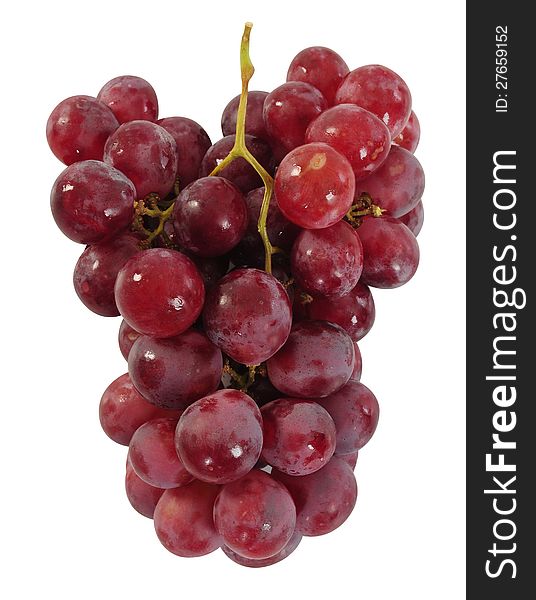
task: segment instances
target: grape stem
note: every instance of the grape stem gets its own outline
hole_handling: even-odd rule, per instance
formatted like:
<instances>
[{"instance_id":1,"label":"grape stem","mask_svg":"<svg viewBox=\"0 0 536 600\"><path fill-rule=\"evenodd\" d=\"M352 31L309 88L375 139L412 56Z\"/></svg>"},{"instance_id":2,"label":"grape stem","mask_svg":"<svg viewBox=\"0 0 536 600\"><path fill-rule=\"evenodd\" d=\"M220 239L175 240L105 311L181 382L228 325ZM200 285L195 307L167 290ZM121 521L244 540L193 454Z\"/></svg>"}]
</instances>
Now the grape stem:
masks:
<instances>
[{"instance_id":1,"label":"grape stem","mask_svg":"<svg viewBox=\"0 0 536 600\"><path fill-rule=\"evenodd\" d=\"M161 234L172 245L170 240L164 230L165 222L172 216L174 205L173 201L164 209L159 206L160 200L158 194L150 194L144 198L134 202L135 216L133 222L133 229L139 231L147 238L140 242L140 247L145 248L149 248L154 240ZM159 219L156 227L152 230L147 229L144 222L143 216Z\"/></svg>"},{"instance_id":2,"label":"grape stem","mask_svg":"<svg viewBox=\"0 0 536 600\"><path fill-rule=\"evenodd\" d=\"M354 204L352 206L345 216L346 219L354 228L358 228L362 222L362 217L367 216L381 217L385 210L378 205L374 204L372 199L368 193L362 193L358 201Z\"/></svg>"},{"instance_id":3,"label":"grape stem","mask_svg":"<svg viewBox=\"0 0 536 600\"><path fill-rule=\"evenodd\" d=\"M239 391L247 392L249 388L255 382L255 378L257 373L257 369L259 369L259 373L262 374L262 370L259 365L247 366L248 371L242 374L238 373L230 364L229 359L226 359L224 364L223 371L228 374L238 387Z\"/></svg>"},{"instance_id":4,"label":"grape stem","mask_svg":"<svg viewBox=\"0 0 536 600\"><path fill-rule=\"evenodd\" d=\"M265 271L271 274L272 270L272 255L280 250L272 245L268 236L266 224L274 183L273 179L270 175L251 153L245 144L245 135L246 115L249 83L254 73L254 68L249 55L249 49L250 35L253 24L248 21L245 25L240 47L240 62L242 86L237 116L236 132L234 146L226 157L215 168L209 175L214 177L237 158L243 158L255 169L263 181L265 190L258 223L258 230L263 242L265 250Z\"/></svg>"}]
</instances>

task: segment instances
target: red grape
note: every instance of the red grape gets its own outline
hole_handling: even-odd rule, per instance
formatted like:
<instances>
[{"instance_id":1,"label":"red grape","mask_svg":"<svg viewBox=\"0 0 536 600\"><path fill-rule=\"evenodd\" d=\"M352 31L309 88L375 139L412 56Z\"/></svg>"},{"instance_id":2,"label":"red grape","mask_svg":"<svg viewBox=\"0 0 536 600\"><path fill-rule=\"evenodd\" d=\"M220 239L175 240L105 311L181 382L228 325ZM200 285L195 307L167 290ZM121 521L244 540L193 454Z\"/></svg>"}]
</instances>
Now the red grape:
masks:
<instances>
[{"instance_id":1,"label":"red grape","mask_svg":"<svg viewBox=\"0 0 536 600\"><path fill-rule=\"evenodd\" d=\"M132 346L141 334L134 329L123 319L120 326L118 336L118 342L120 350L125 360L127 360Z\"/></svg>"},{"instance_id":2,"label":"red grape","mask_svg":"<svg viewBox=\"0 0 536 600\"><path fill-rule=\"evenodd\" d=\"M115 287L115 296L118 309L125 320L139 333L156 337L172 337L184 332L196 321L202 310L204 298L204 286L203 281L195 265L184 255L173 250L154 248L137 254L128 261L118 274Z\"/></svg>"},{"instance_id":3,"label":"red grape","mask_svg":"<svg viewBox=\"0 0 536 600\"><path fill-rule=\"evenodd\" d=\"M177 420L168 418L157 418L145 423L136 430L130 442L129 451L130 462L137 475L144 481L150 485L165 489L173 488L185 485L194 479L186 469L175 451L174 437Z\"/></svg>"},{"instance_id":4,"label":"red grape","mask_svg":"<svg viewBox=\"0 0 536 600\"><path fill-rule=\"evenodd\" d=\"M418 203L423 195L425 184L425 175L418 159L408 151L403 148L393 145L387 158L380 168L367 178L356 185L356 200L364 191L370 196L373 202L386 211L389 216L398 217L412 210Z\"/></svg>"},{"instance_id":5,"label":"red grape","mask_svg":"<svg viewBox=\"0 0 536 600\"><path fill-rule=\"evenodd\" d=\"M308 229L318 229L328 227L340 221L352 206L355 189L355 180L351 165L345 157L325 143L312 143L297 148L288 154L281 163L275 176L275 194L279 208L286 218L301 227Z\"/></svg>"},{"instance_id":6,"label":"red grape","mask_svg":"<svg viewBox=\"0 0 536 600\"><path fill-rule=\"evenodd\" d=\"M336 454L335 456L339 458L350 466L352 470L354 470L356 466L359 452L355 450L355 452L339 456Z\"/></svg>"},{"instance_id":7,"label":"red grape","mask_svg":"<svg viewBox=\"0 0 536 600\"><path fill-rule=\"evenodd\" d=\"M361 378L362 372L362 358L360 350L357 342L354 342L355 358L355 362L354 369L351 376L349 381L355 381L359 382Z\"/></svg>"},{"instance_id":8,"label":"red grape","mask_svg":"<svg viewBox=\"0 0 536 600\"><path fill-rule=\"evenodd\" d=\"M366 178L381 166L388 156L391 145L390 134L383 122L371 113L361 107L350 104L341 104L325 111L309 125L306 135L306 142L323 142L329 144L348 159L352 167L356 181Z\"/></svg>"},{"instance_id":9,"label":"red grape","mask_svg":"<svg viewBox=\"0 0 536 600\"><path fill-rule=\"evenodd\" d=\"M416 114L411 110L410 116L406 125L399 135L393 139L393 143L413 153L417 148L420 138L420 124Z\"/></svg>"},{"instance_id":10,"label":"red grape","mask_svg":"<svg viewBox=\"0 0 536 600\"><path fill-rule=\"evenodd\" d=\"M242 566L254 568L266 567L277 563L288 557L299 545L303 536L295 531L291 538L284 548L274 555L265 559L252 559L241 556L223 544L222 549L226 556L236 563Z\"/></svg>"},{"instance_id":11,"label":"red grape","mask_svg":"<svg viewBox=\"0 0 536 600\"><path fill-rule=\"evenodd\" d=\"M422 201L420 201L412 210L405 214L399 217L399 220L407 226L413 234L417 237L421 230L423 225L424 219L424 210Z\"/></svg>"},{"instance_id":12,"label":"red grape","mask_svg":"<svg viewBox=\"0 0 536 600\"><path fill-rule=\"evenodd\" d=\"M105 143L109 136L120 126L113 113L107 106L90 96L78 95L63 100L52 112L47 122L46 133L49 146L56 157L68 166L78 161L95 159L102 160Z\"/></svg>"},{"instance_id":13,"label":"red grape","mask_svg":"<svg viewBox=\"0 0 536 600\"><path fill-rule=\"evenodd\" d=\"M199 400L187 408L180 419L176 433L176 449L183 463L190 473L197 479L211 483L224 484L238 479L250 471L255 465L260 455L262 447L262 421L259 409L253 400L246 394L237 390L225 389L216 392Z\"/></svg>"},{"instance_id":14,"label":"red grape","mask_svg":"<svg viewBox=\"0 0 536 600\"><path fill-rule=\"evenodd\" d=\"M408 282L416 272L419 261L419 247L415 237L412 233L402 222L395 218L386 216L381 218L365 217L358 230L358 234L363 244L364 256L364 267L362 275L363 282L374 287L383 288L393 288L398 287Z\"/></svg>"},{"instance_id":15,"label":"red grape","mask_svg":"<svg viewBox=\"0 0 536 600\"><path fill-rule=\"evenodd\" d=\"M267 96L264 103L263 116L266 129L270 138L274 140L288 152L305 143L305 132L310 122L327 108L327 101L319 90L308 83L293 81L279 86Z\"/></svg>"},{"instance_id":16,"label":"red grape","mask_svg":"<svg viewBox=\"0 0 536 600\"><path fill-rule=\"evenodd\" d=\"M323 468L312 474L299 477L294 477L280 472L274 469L271 475L288 489L295 503L297 512L296 531L306 536L317 536L331 532L341 525L350 515L355 505L357 497L357 486L352 469L346 462L337 457L333 457Z\"/></svg>"},{"instance_id":17,"label":"red grape","mask_svg":"<svg viewBox=\"0 0 536 600\"><path fill-rule=\"evenodd\" d=\"M186 486L165 491L157 505L154 515L155 530L160 541L170 552L183 557L195 557L209 554L221 546L222 540L214 525L213 516L214 502L221 488L215 485L211 485L200 481L194 481Z\"/></svg>"},{"instance_id":18,"label":"red grape","mask_svg":"<svg viewBox=\"0 0 536 600\"><path fill-rule=\"evenodd\" d=\"M391 134L391 138L396 138L405 126L410 116L412 100L410 90L401 77L391 70L380 65L367 65L351 71L342 82L336 94L336 104L342 104L351 103L360 106L374 114L385 123Z\"/></svg>"},{"instance_id":19,"label":"red grape","mask_svg":"<svg viewBox=\"0 0 536 600\"><path fill-rule=\"evenodd\" d=\"M249 91L247 97L247 102L245 128L246 133L268 141L268 137L263 118L263 106L268 93L263 91ZM228 104L223 112L221 120L221 127L224 136L235 135L238 108L239 104L240 96L236 96Z\"/></svg>"},{"instance_id":20,"label":"red grape","mask_svg":"<svg viewBox=\"0 0 536 600\"><path fill-rule=\"evenodd\" d=\"M141 335L133 345L128 357L129 373L136 388L151 403L162 408L184 409L193 402L217 389L221 379L223 364L222 355L219 349L210 342L204 334L193 330L189 330L173 338L159 339Z\"/></svg>"},{"instance_id":21,"label":"red grape","mask_svg":"<svg viewBox=\"0 0 536 600\"><path fill-rule=\"evenodd\" d=\"M370 440L376 429L379 417L379 408L377 400L372 392L360 382L349 381L342 389L326 398L317 400L325 408L334 420L337 432L336 451L338 455L351 453L362 448Z\"/></svg>"},{"instance_id":22,"label":"red grape","mask_svg":"<svg viewBox=\"0 0 536 600\"><path fill-rule=\"evenodd\" d=\"M210 340L236 361L248 365L256 365L268 359L285 343L290 331L292 318L290 301L287 293L281 284L272 275L256 269L236 269L228 274L208 293L203 314L203 320L206 333Z\"/></svg>"},{"instance_id":23,"label":"red grape","mask_svg":"<svg viewBox=\"0 0 536 600\"><path fill-rule=\"evenodd\" d=\"M229 266L229 257L225 256L208 258L191 255L190 257L192 261L196 266L204 282L206 291L210 289L228 272Z\"/></svg>"},{"instance_id":24,"label":"red grape","mask_svg":"<svg viewBox=\"0 0 536 600\"><path fill-rule=\"evenodd\" d=\"M125 488L128 500L134 509L145 517L152 519L158 502L165 490L149 485L137 476L129 461L127 461L125 481Z\"/></svg>"},{"instance_id":25,"label":"red grape","mask_svg":"<svg viewBox=\"0 0 536 600\"><path fill-rule=\"evenodd\" d=\"M267 363L268 375L272 384L284 394L290 397L307 398L325 397L335 392L348 382L354 368L355 354L353 342L346 332L337 325L322 321L303 321L294 325L286 343Z\"/></svg>"},{"instance_id":26,"label":"red grape","mask_svg":"<svg viewBox=\"0 0 536 600\"><path fill-rule=\"evenodd\" d=\"M285 487L263 471L253 470L242 478L225 486L217 497L214 509L214 521L217 529L223 538L225 545L242 557L254 559L263 559L273 556L282 550L290 540L294 532L296 520L296 511L293 500Z\"/></svg>"},{"instance_id":27,"label":"red grape","mask_svg":"<svg viewBox=\"0 0 536 600\"><path fill-rule=\"evenodd\" d=\"M187 186L179 195L175 203L173 215L175 232L178 243L192 253L204 257L212 257L224 255L239 243L245 233L248 221L248 216L244 198L239 189L229 181L221 177L204 177Z\"/></svg>"},{"instance_id":28,"label":"red grape","mask_svg":"<svg viewBox=\"0 0 536 600\"><path fill-rule=\"evenodd\" d=\"M134 203L136 192L133 183L119 171L100 161L88 160L73 164L65 169L56 180L53 186L50 200L52 213L56 223L62 232L73 241L85 244L101 242L125 230L130 224L134 215Z\"/></svg>"},{"instance_id":29,"label":"red grape","mask_svg":"<svg viewBox=\"0 0 536 600\"><path fill-rule=\"evenodd\" d=\"M281 471L290 475L299 476L310 474L325 466L332 456L335 450L337 432L333 420L327 412L317 402L285 398L280 398L263 406L261 413L263 421L263 447L261 457L265 462Z\"/></svg>"},{"instance_id":30,"label":"red grape","mask_svg":"<svg viewBox=\"0 0 536 600\"><path fill-rule=\"evenodd\" d=\"M145 80L139 77L126 75L117 77L107 82L100 91L97 98L111 109L119 123L125 123L129 121L138 120L156 121L158 114L158 102L156 94L152 86Z\"/></svg>"},{"instance_id":31,"label":"red grape","mask_svg":"<svg viewBox=\"0 0 536 600\"><path fill-rule=\"evenodd\" d=\"M142 198L151 193L157 194L162 198L168 195L173 189L177 173L177 167L178 155L176 143L171 134L161 127L152 122L137 120L123 124L109 137L104 150L104 161L123 172L133 182L136 189L138 198Z\"/></svg>"},{"instance_id":32,"label":"red grape","mask_svg":"<svg viewBox=\"0 0 536 600\"><path fill-rule=\"evenodd\" d=\"M363 264L363 251L360 239L352 227L347 223L341 221L325 229L303 230L298 236L292 249L291 260L291 268L296 281L309 294L333 297L341 297L351 291L356 285L361 275Z\"/></svg>"},{"instance_id":33,"label":"red grape","mask_svg":"<svg viewBox=\"0 0 536 600\"><path fill-rule=\"evenodd\" d=\"M292 61L288 70L287 77L287 82L292 81L299 81L311 84L319 90L327 100L329 106L334 105L336 92L344 77L349 73L349 68L343 59L335 52L329 48L318 46L307 48L298 53Z\"/></svg>"},{"instance_id":34,"label":"red grape","mask_svg":"<svg viewBox=\"0 0 536 600\"><path fill-rule=\"evenodd\" d=\"M202 160L211 145L211 141L206 131L196 122L188 118L182 117L170 117L168 118L160 119L157 123L172 135L176 143L178 156L177 176L179 180L180 188L182 189L198 178L199 171Z\"/></svg>"},{"instance_id":35,"label":"red grape","mask_svg":"<svg viewBox=\"0 0 536 600\"><path fill-rule=\"evenodd\" d=\"M130 258L139 252L138 240L130 235L124 235L106 242L86 247L76 264L73 276L73 282L76 293L85 306L97 314L104 316L116 316L120 314L115 302L114 287L118 272Z\"/></svg>"}]
</instances>

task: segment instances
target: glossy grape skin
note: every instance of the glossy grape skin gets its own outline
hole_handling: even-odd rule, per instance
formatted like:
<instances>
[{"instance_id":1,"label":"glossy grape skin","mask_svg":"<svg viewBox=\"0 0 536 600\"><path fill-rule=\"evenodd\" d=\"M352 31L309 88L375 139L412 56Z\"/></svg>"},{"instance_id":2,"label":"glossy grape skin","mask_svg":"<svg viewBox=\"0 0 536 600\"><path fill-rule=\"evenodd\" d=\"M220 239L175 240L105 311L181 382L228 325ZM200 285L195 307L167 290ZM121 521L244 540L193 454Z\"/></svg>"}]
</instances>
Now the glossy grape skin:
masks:
<instances>
[{"instance_id":1,"label":"glossy grape skin","mask_svg":"<svg viewBox=\"0 0 536 600\"><path fill-rule=\"evenodd\" d=\"M286 398L280 398L263 406L261 411L263 423L263 447L261 457L266 463L289 475L298 476L307 475L316 471L325 466L335 452L337 434L333 420L327 412L317 402Z\"/></svg>"},{"instance_id":2,"label":"glossy grape skin","mask_svg":"<svg viewBox=\"0 0 536 600\"><path fill-rule=\"evenodd\" d=\"M377 427L379 416L379 406L377 400L372 392L360 382L349 381L342 389L326 398L316 400L327 410L334 420L337 432L337 454L348 454L360 449L369 442Z\"/></svg>"},{"instance_id":3,"label":"glossy grape skin","mask_svg":"<svg viewBox=\"0 0 536 600\"><path fill-rule=\"evenodd\" d=\"M292 321L290 300L284 288L272 275L256 269L236 269L228 274L208 293L203 314L203 321L206 333L211 341L237 362L248 365L256 365L266 360L281 348L289 334Z\"/></svg>"},{"instance_id":4,"label":"glossy grape skin","mask_svg":"<svg viewBox=\"0 0 536 600\"><path fill-rule=\"evenodd\" d=\"M403 130L393 139L393 143L407 150L413 154L418 146L420 138L420 124L416 114L411 110L410 116Z\"/></svg>"},{"instance_id":5,"label":"glossy grape skin","mask_svg":"<svg viewBox=\"0 0 536 600\"><path fill-rule=\"evenodd\" d=\"M158 118L158 102L156 94L152 86L145 80L136 76L125 75L117 77L107 82L101 89L97 97L97 99L107 105L113 112L119 123L124 123L136 120L145 120L153 122Z\"/></svg>"},{"instance_id":6,"label":"glossy grape skin","mask_svg":"<svg viewBox=\"0 0 536 600\"><path fill-rule=\"evenodd\" d=\"M416 238L421 231L424 221L424 210L422 201L419 201L413 209L407 213L399 217L399 220L407 226Z\"/></svg>"},{"instance_id":7,"label":"glossy grape skin","mask_svg":"<svg viewBox=\"0 0 536 600\"><path fill-rule=\"evenodd\" d=\"M363 267L363 251L361 242L354 230L348 223L341 221L329 227L317 230L303 230L298 236L293 246L291 256L291 267L295 280L301 288L313 295L321 295L329 297L340 297L350 292L356 285L361 275Z\"/></svg>"},{"instance_id":8,"label":"glossy grape skin","mask_svg":"<svg viewBox=\"0 0 536 600\"><path fill-rule=\"evenodd\" d=\"M289 153L282 161L275 176L275 194L279 208L288 220L305 229L319 229L331 226L341 220L351 207L355 191L355 178L350 164L346 158L326 143L313 143L301 146Z\"/></svg>"},{"instance_id":9,"label":"glossy grape skin","mask_svg":"<svg viewBox=\"0 0 536 600\"><path fill-rule=\"evenodd\" d=\"M146 517L152 519L158 502L165 490L149 485L137 476L129 461L127 461L125 480L125 489L127 497L131 505L137 512Z\"/></svg>"},{"instance_id":10,"label":"glossy grape skin","mask_svg":"<svg viewBox=\"0 0 536 600\"><path fill-rule=\"evenodd\" d=\"M331 299L320 296L314 297L311 302L305 305L303 309L307 318L313 320L324 320L337 324L347 332L354 341L359 341L368 333L374 324L375 316L375 305L370 289L360 281L349 294L341 298Z\"/></svg>"},{"instance_id":11,"label":"glossy grape skin","mask_svg":"<svg viewBox=\"0 0 536 600\"><path fill-rule=\"evenodd\" d=\"M216 530L213 521L213 513L214 503L221 487L194 480L193 482L183 487L166 490L158 503L154 515L154 523L157 536L166 549L179 556L186 557L195 557L209 554L221 546L222 538Z\"/></svg>"},{"instance_id":12,"label":"glossy grape skin","mask_svg":"<svg viewBox=\"0 0 536 600\"><path fill-rule=\"evenodd\" d=\"M142 335L134 329L123 319L122 320L118 334L118 344L122 355L127 361L131 349L135 341Z\"/></svg>"},{"instance_id":13,"label":"glossy grape skin","mask_svg":"<svg viewBox=\"0 0 536 600\"><path fill-rule=\"evenodd\" d=\"M57 178L52 188L50 202L54 220L62 232L73 241L84 244L92 244L107 240L126 229L130 224L134 215L134 203L136 191L132 182L122 173L101 161L87 160L70 165Z\"/></svg>"},{"instance_id":14,"label":"glossy grape skin","mask_svg":"<svg viewBox=\"0 0 536 600\"><path fill-rule=\"evenodd\" d=\"M222 550L228 558L239 565L252 568L257 568L269 566L278 563L286 558L297 548L301 541L303 536L295 531L291 538L284 548L274 555L265 559L252 559L241 556L225 545L222 546Z\"/></svg>"},{"instance_id":15,"label":"glossy grape skin","mask_svg":"<svg viewBox=\"0 0 536 600\"><path fill-rule=\"evenodd\" d=\"M374 115L361 107L350 104L341 104L325 111L309 125L305 138L307 143L320 142L329 144L348 159L352 167L356 181L366 178L380 167L387 158L391 147L391 141L389 131L383 122Z\"/></svg>"},{"instance_id":16,"label":"glossy grape skin","mask_svg":"<svg viewBox=\"0 0 536 600\"><path fill-rule=\"evenodd\" d=\"M422 197L425 186L425 176L421 164L415 156L403 148L392 146L388 156L382 166L366 179L356 184L356 199L363 193L367 193L372 199L373 203L380 206L388 216L398 217L412 210L418 203Z\"/></svg>"},{"instance_id":17,"label":"glossy grape skin","mask_svg":"<svg viewBox=\"0 0 536 600\"><path fill-rule=\"evenodd\" d=\"M324 111L328 105L326 100L318 89L307 83L292 81L284 84L272 91L266 98L264 103L263 116L266 129L270 138L274 140L288 152L305 143L305 134L308 124Z\"/></svg>"},{"instance_id":18,"label":"glossy grape skin","mask_svg":"<svg viewBox=\"0 0 536 600\"><path fill-rule=\"evenodd\" d=\"M93 312L102 316L112 317L120 315L115 302L114 287L118 272L130 258L139 252L138 240L131 235L124 235L106 242L86 247L76 264L73 276L73 283L76 293L85 306Z\"/></svg>"},{"instance_id":19,"label":"glossy grape skin","mask_svg":"<svg viewBox=\"0 0 536 600\"><path fill-rule=\"evenodd\" d=\"M354 369L351 376L349 381L355 381L359 382L361 378L362 372L362 356L357 342L354 342L355 360Z\"/></svg>"},{"instance_id":20,"label":"glossy grape skin","mask_svg":"<svg viewBox=\"0 0 536 600\"><path fill-rule=\"evenodd\" d=\"M172 337L184 332L196 321L202 310L204 299L204 286L203 281L195 265L185 255L173 250L154 248L140 253L131 258L119 272L115 286L115 297L118 308L125 321L139 333L156 337Z\"/></svg>"},{"instance_id":21,"label":"glossy grape skin","mask_svg":"<svg viewBox=\"0 0 536 600\"><path fill-rule=\"evenodd\" d=\"M358 234L363 244L364 256L364 266L361 281L366 284L374 287L391 289L405 284L412 278L416 271L419 263L419 247L415 237L412 233L402 222L395 218L385 216L377 218L366 216L358 230Z\"/></svg>"},{"instance_id":22,"label":"glossy grape skin","mask_svg":"<svg viewBox=\"0 0 536 600\"><path fill-rule=\"evenodd\" d=\"M63 100L52 112L47 122L46 133L48 143L55 156L66 165L70 165L78 161L93 160L102 160L105 143L110 135L120 126L111 109L91 96L78 95Z\"/></svg>"},{"instance_id":23,"label":"glossy grape skin","mask_svg":"<svg viewBox=\"0 0 536 600\"><path fill-rule=\"evenodd\" d=\"M354 368L355 354L353 342L347 333L337 325L323 321L303 321L294 325L286 343L267 363L268 375L272 384L288 397L307 398L325 397L335 392L348 382Z\"/></svg>"},{"instance_id":24,"label":"glossy grape skin","mask_svg":"<svg viewBox=\"0 0 536 600\"><path fill-rule=\"evenodd\" d=\"M238 158L217 174L230 181L240 189L245 194L254 189L262 185L262 180L253 167L243 158ZM215 143L208 149L202 161L199 173L199 177L205 177L209 175L221 161L227 157L233 147L235 139L235 135L228 135ZM246 146L261 165L270 173L273 171L273 161L272 152L269 145L261 139L246 134L245 138Z\"/></svg>"},{"instance_id":25,"label":"glossy grape skin","mask_svg":"<svg viewBox=\"0 0 536 600\"><path fill-rule=\"evenodd\" d=\"M287 489L265 472L255 469L237 481L224 486L217 499L214 508L214 521L217 529L222 536L226 546L241 556L252 559L264 559L275 555L285 547L294 533L296 521L296 507Z\"/></svg>"},{"instance_id":26,"label":"glossy grape skin","mask_svg":"<svg viewBox=\"0 0 536 600\"><path fill-rule=\"evenodd\" d=\"M245 128L246 133L268 141L268 135L265 126L263 116L263 110L264 102L269 92L259 91L249 91L247 97L247 102ZM236 125L240 94L230 101L223 111L221 122L222 131L224 136L235 135L236 131Z\"/></svg>"},{"instance_id":27,"label":"glossy grape skin","mask_svg":"<svg viewBox=\"0 0 536 600\"><path fill-rule=\"evenodd\" d=\"M214 257L226 254L240 242L246 230L248 222L248 215L245 200L239 189L229 181L221 177L204 177L191 184L181 191L175 203L173 214L175 232L178 243L189 251L199 256L206 257Z\"/></svg>"},{"instance_id":28,"label":"glossy grape skin","mask_svg":"<svg viewBox=\"0 0 536 600\"><path fill-rule=\"evenodd\" d=\"M183 409L193 402L217 390L221 379L223 363L221 351L212 344L204 334L193 330L189 330L173 338L158 339L147 336L140 336L133 345L128 357L129 373L135 386L147 401L161 408Z\"/></svg>"},{"instance_id":29,"label":"glossy grape skin","mask_svg":"<svg viewBox=\"0 0 536 600\"><path fill-rule=\"evenodd\" d=\"M212 143L206 131L196 122L191 119L184 117L167 117L156 122L172 135L176 143L178 156L177 171L177 176L179 180L179 185L181 190L190 183L197 179L202 160Z\"/></svg>"},{"instance_id":30,"label":"glossy grape skin","mask_svg":"<svg viewBox=\"0 0 536 600\"><path fill-rule=\"evenodd\" d=\"M129 447L129 456L131 464L137 475L148 484L163 489L173 488L188 484L194 477L186 470L175 449L174 437L177 419L165 418L158 418L147 422L138 428L132 437Z\"/></svg>"},{"instance_id":31,"label":"glossy grape skin","mask_svg":"<svg viewBox=\"0 0 536 600\"><path fill-rule=\"evenodd\" d=\"M337 90L344 78L348 74L349 69L345 61L335 52L327 47L315 46L304 49L295 56L290 65L287 74L287 82L292 81L301 81L312 85L318 89L323 95L331 107L334 103Z\"/></svg>"},{"instance_id":32,"label":"glossy grape skin","mask_svg":"<svg viewBox=\"0 0 536 600\"><path fill-rule=\"evenodd\" d=\"M197 401L185 410L177 427L175 441L177 451L186 468L195 478L209 483L224 484L234 481L248 473L255 465L260 455L262 447L262 420L260 410L252 399L245 393L231 389L222 389Z\"/></svg>"},{"instance_id":33,"label":"glossy grape skin","mask_svg":"<svg viewBox=\"0 0 536 600\"><path fill-rule=\"evenodd\" d=\"M357 462L359 453L360 452L356 451L355 452L343 455L338 456L336 453L335 456L348 464L352 470L356 470L355 469Z\"/></svg>"},{"instance_id":34,"label":"glossy grape skin","mask_svg":"<svg viewBox=\"0 0 536 600\"><path fill-rule=\"evenodd\" d=\"M391 70L381 65L367 65L351 71L345 78L336 93L336 104L343 104L349 103L358 105L374 114L385 123L389 130L392 138L396 138L405 126L410 116L412 100L410 90L401 77Z\"/></svg>"},{"instance_id":35,"label":"glossy grape skin","mask_svg":"<svg viewBox=\"0 0 536 600\"><path fill-rule=\"evenodd\" d=\"M317 536L329 533L341 525L350 515L355 505L357 497L357 485L352 469L348 463L335 456L323 468L312 474L300 477L289 476L273 468L272 477L283 484L289 491L295 503L297 516L296 523L296 531L306 536Z\"/></svg>"},{"instance_id":36,"label":"glossy grape skin","mask_svg":"<svg viewBox=\"0 0 536 600\"><path fill-rule=\"evenodd\" d=\"M151 193L157 194L162 198L167 196L173 189L177 173L178 155L176 143L171 134L157 124L147 121L137 120L123 124L109 137L104 150L104 161L123 172L133 183L136 189L138 198L142 198Z\"/></svg>"}]
</instances>

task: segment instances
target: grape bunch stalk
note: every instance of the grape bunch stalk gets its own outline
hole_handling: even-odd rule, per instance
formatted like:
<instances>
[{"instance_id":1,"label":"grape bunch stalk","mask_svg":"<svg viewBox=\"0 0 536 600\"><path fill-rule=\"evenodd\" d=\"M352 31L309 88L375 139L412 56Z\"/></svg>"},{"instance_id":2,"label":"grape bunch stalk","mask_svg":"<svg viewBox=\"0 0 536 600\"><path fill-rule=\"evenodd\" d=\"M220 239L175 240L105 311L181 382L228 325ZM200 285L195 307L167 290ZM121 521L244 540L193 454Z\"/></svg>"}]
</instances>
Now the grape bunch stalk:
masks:
<instances>
[{"instance_id":1,"label":"grape bunch stalk","mask_svg":"<svg viewBox=\"0 0 536 600\"><path fill-rule=\"evenodd\" d=\"M220 548L233 562L250 567L265 567L287 558L306 537L330 533L348 518L358 498L354 471L359 451L370 441L378 424L379 408L375 395L361 382L362 360L358 344L374 324L375 308L370 287L394 288L409 282L418 267L419 249L416 239L423 223L424 172L414 154L421 132L407 85L395 72L376 64L351 70L337 52L318 46L303 50L291 61L286 82L270 92L247 90L254 70L249 53L251 23L246 24L240 47L242 90L222 111L222 138L214 144L199 123L185 117L159 118L157 97L149 82L134 76L120 76L105 84L96 97L78 95L64 100L53 110L46 127L50 150L67 166L54 183L51 195L52 214L62 233L85 247L74 269L74 287L83 304L101 316L122 316L118 344L129 369L106 388L98 411L103 430L113 441L128 447L125 482L127 498L139 513L154 520L157 537L170 552L183 557L203 556Z\"/></svg>"}]
</instances>

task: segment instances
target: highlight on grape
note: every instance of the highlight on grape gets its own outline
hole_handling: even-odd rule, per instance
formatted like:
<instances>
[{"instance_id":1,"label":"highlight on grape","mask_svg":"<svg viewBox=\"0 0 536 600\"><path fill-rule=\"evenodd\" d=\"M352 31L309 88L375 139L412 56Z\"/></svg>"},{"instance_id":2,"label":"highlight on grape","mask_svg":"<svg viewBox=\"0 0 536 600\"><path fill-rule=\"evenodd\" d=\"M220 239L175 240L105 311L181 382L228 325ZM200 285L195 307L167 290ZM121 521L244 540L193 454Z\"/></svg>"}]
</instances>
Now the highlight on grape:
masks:
<instances>
[{"instance_id":1,"label":"highlight on grape","mask_svg":"<svg viewBox=\"0 0 536 600\"><path fill-rule=\"evenodd\" d=\"M240 47L242 93L226 104L221 121L223 138L213 143L201 125L183 115L160 118L156 92L146 80L127 75L110 80L94 97L78 95L62 100L50 115L45 133L51 150L66 166L52 187L51 212L62 233L85 247L74 269L74 287L82 303L93 312L106 317L122 316L117 342L129 368L107 387L100 402L99 415L103 431L116 443L128 446L125 485L128 500L140 514L153 519L158 540L171 552L182 557L201 556L220 549L233 561L247 567L266 567L287 558L306 536L326 535L344 523L356 505L357 487L354 471L358 455L374 434L380 407L372 391L361 382L362 361L358 343L372 328L376 314L371 288L395 288L411 280L419 264L419 248L416 238L423 224L424 171L414 154L421 132L408 87L399 74L377 64L351 70L335 51L319 46L303 49L291 61L285 82L271 92L247 90L254 71L249 55L251 24L246 24Z\"/></svg>"}]
</instances>

